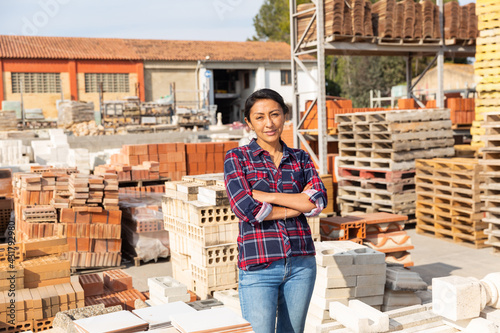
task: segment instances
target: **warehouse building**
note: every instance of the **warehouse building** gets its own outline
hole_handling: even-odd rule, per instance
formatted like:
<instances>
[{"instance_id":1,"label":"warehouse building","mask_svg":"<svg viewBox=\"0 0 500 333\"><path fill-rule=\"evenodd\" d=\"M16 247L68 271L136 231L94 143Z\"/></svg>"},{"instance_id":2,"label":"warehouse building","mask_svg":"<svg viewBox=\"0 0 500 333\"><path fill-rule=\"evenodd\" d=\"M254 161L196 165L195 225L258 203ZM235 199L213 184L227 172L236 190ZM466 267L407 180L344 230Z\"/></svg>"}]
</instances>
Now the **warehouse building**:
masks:
<instances>
[{"instance_id":1,"label":"warehouse building","mask_svg":"<svg viewBox=\"0 0 500 333\"><path fill-rule=\"evenodd\" d=\"M20 36L0 36L0 100L20 101L22 96L25 109L42 108L46 118L57 118L56 101L62 99L92 101L98 109L102 81L103 100L117 100L129 96L137 96L142 101L154 101L172 93L174 85L177 105L190 107L213 104L217 105L225 123L240 120L245 99L256 89L267 87L274 89L281 93L287 102L291 102L293 96L291 82L290 47L285 43L263 42L222 42L200 41L143 40L96 38L39 37ZM314 91L313 81L305 73L299 73L299 79L302 91ZM306 66L314 66L314 62L305 60Z\"/></svg>"}]
</instances>

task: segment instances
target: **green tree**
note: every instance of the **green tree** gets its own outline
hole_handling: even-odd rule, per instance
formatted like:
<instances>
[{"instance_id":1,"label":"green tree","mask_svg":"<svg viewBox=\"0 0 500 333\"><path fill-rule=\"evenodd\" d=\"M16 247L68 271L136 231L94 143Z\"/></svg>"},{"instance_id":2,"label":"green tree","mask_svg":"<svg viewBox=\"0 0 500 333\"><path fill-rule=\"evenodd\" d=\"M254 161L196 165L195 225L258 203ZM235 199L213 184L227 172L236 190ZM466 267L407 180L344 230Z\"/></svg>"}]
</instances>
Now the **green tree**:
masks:
<instances>
[{"instance_id":1,"label":"green tree","mask_svg":"<svg viewBox=\"0 0 500 333\"><path fill-rule=\"evenodd\" d=\"M253 22L256 32L256 34L250 39L256 41L283 41L289 43L290 37L289 0L265 0L259 11L259 13L254 17ZM298 0L297 4L307 3L311 1L305 0Z\"/></svg>"}]
</instances>

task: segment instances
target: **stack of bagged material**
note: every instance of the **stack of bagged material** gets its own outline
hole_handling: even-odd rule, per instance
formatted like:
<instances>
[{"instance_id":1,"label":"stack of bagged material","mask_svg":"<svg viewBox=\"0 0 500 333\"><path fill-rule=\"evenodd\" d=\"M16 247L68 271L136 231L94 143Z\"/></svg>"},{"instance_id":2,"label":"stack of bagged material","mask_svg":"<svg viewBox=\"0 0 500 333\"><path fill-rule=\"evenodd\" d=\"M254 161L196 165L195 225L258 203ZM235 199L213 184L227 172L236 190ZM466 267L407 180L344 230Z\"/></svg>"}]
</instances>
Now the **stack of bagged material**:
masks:
<instances>
[{"instance_id":1,"label":"stack of bagged material","mask_svg":"<svg viewBox=\"0 0 500 333\"><path fill-rule=\"evenodd\" d=\"M180 282L169 276L158 277L148 278L148 285L150 298L149 302L151 302L150 305L157 305L169 303L184 302L189 302L191 297L187 290L187 286Z\"/></svg>"},{"instance_id":2,"label":"stack of bagged material","mask_svg":"<svg viewBox=\"0 0 500 333\"><path fill-rule=\"evenodd\" d=\"M427 290L427 284L423 281L418 273L409 271L400 266L389 265L387 268L386 285L384 296L384 303L382 307L383 312L389 311L405 307L421 304L421 299L414 293L418 291Z\"/></svg>"},{"instance_id":3,"label":"stack of bagged material","mask_svg":"<svg viewBox=\"0 0 500 333\"><path fill-rule=\"evenodd\" d=\"M16 115L16 111L10 111L0 110L0 131L12 131L17 130L17 125L18 123Z\"/></svg>"},{"instance_id":4,"label":"stack of bagged material","mask_svg":"<svg viewBox=\"0 0 500 333\"><path fill-rule=\"evenodd\" d=\"M237 287L237 261L238 253L236 241L238 233L238 220L231 210L223 183L223 174L186 177L184 182L166 182L166 194L163 198L162 206L165 228L169 233L173 277L187 285L188 289L193 290L201 299L205 299L214 291L229 289Z\"/></svg>"},{"instance_id":5,"label":"stack of bagged material","mask_svg":"<svg viewBox=\"0 0 500 333\"><path fill-rule=\"evenodd\" d=\"M485 113L485 121L483 125L485 129L485 134L483 138L485 145L483 149L483 159L479 161L483 166L482 176L484 180L483 189L485 193L481 196L481 200L484 204L485 217L482 221L489 224L488 229L484 232L488 234L488 239L485 244L492 246L494 253L500 253L500 197L499 191L500 169L500 150L499 146L500 120L500 112Z\"/></svg>"},{"instance_id":6,"label":"stack of bagged material","mask_svg":"<svg viewBox=\"0 0 500 333\"><path fill-rule=\"evenodd\" d=\"M476 10L478 22L479 36L476 43L476 60L474 64L475 75L480 77L479 81L476 86L476 90L478 94L476 101L476 120L481 121L484 119L483 114L487 112L497 112L500 107L500 60L498 54L500 35L500 28L498 23L498 19L500 12L497 1L493 0L487 1L476 1Z\"/></svg>"},{"instance_id":7,"label":"stack of bagged material","mask_svg":"<svg viewBox=\"0 0 500 333\"><path fill-rule=\"evenodd\" d=\"M171 316L172 325L182 333L209 332L217 333L230 332L252 332L252 328L249 322L239 316L229 309L225 308L216 308L192 313L175 314Z\"/></svg>"},{"instance_id":8,"label":"stack of bagged material","mask_svg":"<svg viewBox=\"0 0 500 333\"><path fill-rule=\"evenodd\" d=\"M484 247L488 236L484 233L489 225L482 220L484 204L481 198L483 181L482 168L477 159L454 158L448 159L416 160L417 174L416 178L417 186L417 232L430 234L436 237L451 240L457 243L478 248Z\"/></svg>"},{"instance_id":9,"label":"stack of bagged material","mask_svg":"<svg viewBox=\"0 0 500 333\"><path fill-rule=\"evenodd\" d=\"M306 330L315 331L318 326L333 322L329 310L330 303L337 301L348 305L349 300L356 299L379 309L383 302L384 289L386 281L386 270L385 255L362 245L348 241L316 242L317 277L306 322Z\"/></svg>"},{"instance_id":10,"label":"stack of bagged material","mask_svg":"<svg viewBox=\"0 0 500 333\"><path fill-rule=\"evenodd\" d=\"M0 165L9 166L20 164L29 164L29 153L30 147L24 146L23 147L22 140L0 140Z\"/></svg>"},{"instance_id":11,"label":"stack of bagged material","mask_svg":"<svg viewBox=\"0 0 500 333\"><path fill-rule=\"evenodd\" d=\"M57 105L58 113L58 124L61 126L68 127L75 123L86 122L90 121L94 119L94 106L93 102L87 102L89 103L74 101L62 101Z\"/></svg>"},{"instance_id":12,"label":"stack of bagged material","mask_svg":"<svg viewBox=\"0 0 500 333\"><path fill-rule=\"evenodd\" d=\"M339 181L339 197L340 208L343 215L351 215L354 211L367 212L385 212L404 215L413 215L415 211L415 201L416 197L413 180L415 164L415 159L422 158L454 156L454 142L449 110L443 109L418 109L381 112L342 114L337 115L336 119L339 124L339 147L340 155L338 159Z\"/></svg>"},{"instance_id":13,"label":"stack of bagged material","mask_svg":"<svg viewBox=\"0 0 500 333\"><path fill-rule=\"evenodd\" d=\"M144 263L152 260L156 260L160 257L165 258L170 256L168 231L164 230L163 221L163 217L160 204L162 196L158 193L145 193L145 196L137 197L133 195L126 194L120 194L120 207L123 213L122 224L122 235L123 243L122 250L135 259L137 264L141 259Z\"/></svg>"}]
</instances>

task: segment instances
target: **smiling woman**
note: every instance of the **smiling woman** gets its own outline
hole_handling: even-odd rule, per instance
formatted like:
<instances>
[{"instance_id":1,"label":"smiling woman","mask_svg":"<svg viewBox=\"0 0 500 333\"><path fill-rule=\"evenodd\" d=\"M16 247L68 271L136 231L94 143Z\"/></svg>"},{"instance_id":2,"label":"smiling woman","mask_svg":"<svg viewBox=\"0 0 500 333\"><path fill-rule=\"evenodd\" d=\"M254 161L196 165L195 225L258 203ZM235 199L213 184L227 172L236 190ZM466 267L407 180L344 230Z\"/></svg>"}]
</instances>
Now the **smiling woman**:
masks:
<instances>
[{"instance_id":1,"label":"smiling woman","mask_svg":"<svg viewBox=\"0 0 500 333\"><path fill-rule=\"evenodd\" d=\"M245 120L250 128L255 131L257 139L251 141L248 145L236 148L227 153L224 166L225 183L232 210L240 219L238 240L239 289L240 301L243 315L252 325L253 330L257 333L278 332L303 332L306 315L315 281L316 270L314 245L306 216L313 216L319 214L326 204L326 191L308 154L302 150L289 148L280 138L288 109L280 95L271 89L263 89L253 93L245 102Z\"/></svg>"}]
</instances>

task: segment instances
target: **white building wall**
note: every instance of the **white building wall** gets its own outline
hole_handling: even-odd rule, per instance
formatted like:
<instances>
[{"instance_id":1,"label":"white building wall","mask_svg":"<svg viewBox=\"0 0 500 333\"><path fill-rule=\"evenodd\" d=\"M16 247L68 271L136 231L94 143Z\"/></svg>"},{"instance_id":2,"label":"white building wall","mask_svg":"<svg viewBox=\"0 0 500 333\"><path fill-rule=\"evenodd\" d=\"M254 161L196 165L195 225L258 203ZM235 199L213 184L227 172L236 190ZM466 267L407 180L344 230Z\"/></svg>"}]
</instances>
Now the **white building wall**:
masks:
<instances>
[{"instance_id":1,"label":"white building wall","mask_svg":"<svg viewBox=\"0 0 500 333\"><path fill-rule=\"evenodd\" d=\"M268 88L272 89L276 91L282 95L286 103L292 104L293 98L293 90L292 85L281 85L281 70L268 70L267 72L269 80L268 84ZM307 74L302 71L298 71L298 88L299 92L312 92L316 90L315 84ZM299 106L299 110L302 111L305 109L305 104L306 100L314 99L314 94L312 93L300 95ZM317 76L317 70L313 68L312 72L312 76L315 77Z\"/></svg>"}]
</instances>

